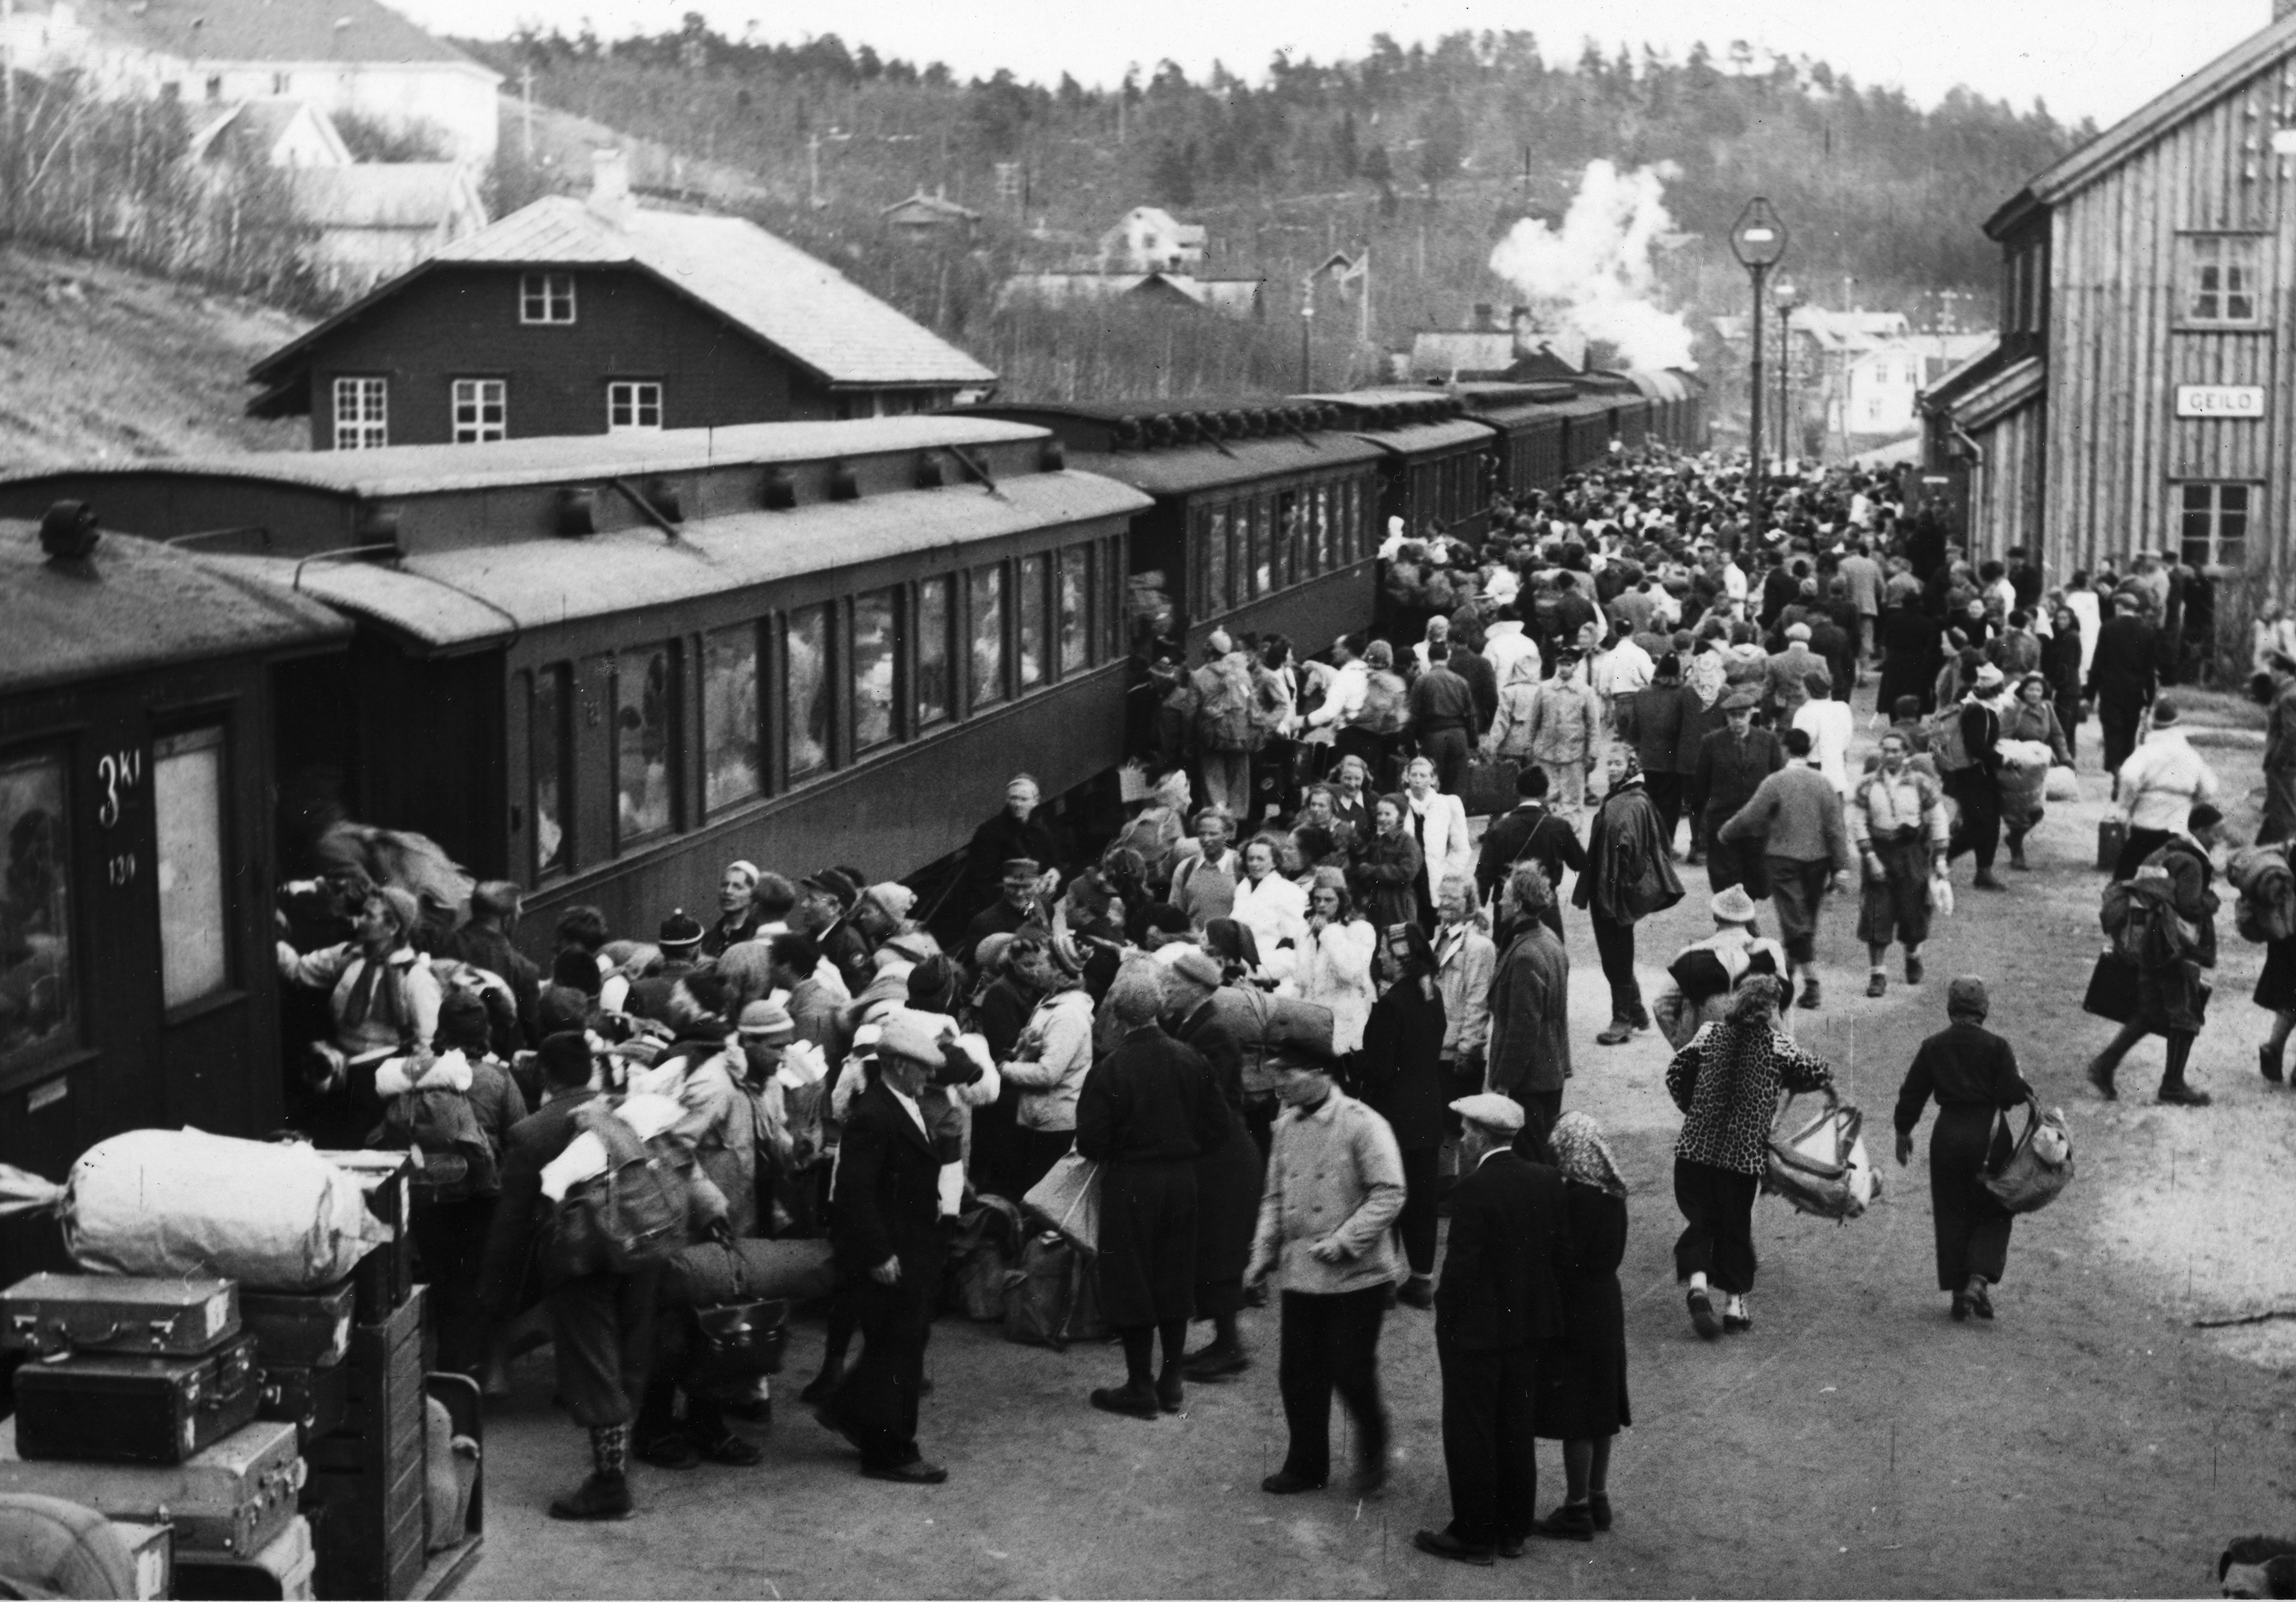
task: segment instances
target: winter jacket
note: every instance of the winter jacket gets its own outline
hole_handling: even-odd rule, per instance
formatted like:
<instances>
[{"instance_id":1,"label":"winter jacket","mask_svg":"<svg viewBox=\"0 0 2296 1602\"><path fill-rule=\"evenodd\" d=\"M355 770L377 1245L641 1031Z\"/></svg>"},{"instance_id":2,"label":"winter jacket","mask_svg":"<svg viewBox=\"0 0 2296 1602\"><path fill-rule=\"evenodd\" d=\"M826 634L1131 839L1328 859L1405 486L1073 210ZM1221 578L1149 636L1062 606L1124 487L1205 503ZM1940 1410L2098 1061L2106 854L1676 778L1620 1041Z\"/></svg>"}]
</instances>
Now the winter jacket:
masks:
<instances>
[{"instance_id":1,"label":"winter jacket","mask_svg":"<svg viewBox=\"0 0 2296 1602\"><path fill-rule=\"evenodd\" d=\"M1003 1066L1003 1079L1021 1090L1015 1119L1020 1128L1053 1132L1074 1130L1077 1101L1093 1062L1094 1003L1081 987L1055 992L1039 1003L1022 1032L1013 1059Z\"/></svg>"},{"instance_id":2,"label":"winter jacket","mask_svg":"<svg viewBox=\"0 0 2296 1602\"><path fill-rule=\"evenodd\" d=\"M1364 1104L1336 1089L1313 1111L1287 1106L1275 1122L1248 1279L1273 1274L1279 1291L1337 1295L1393 1283L1401 1277L1393 1227L1402 1210L1406 1191L1400 1149L1387 1121ZM1346 1253L1335 1264L1319 1261L1310 1249L1328 1237L1338 1242Z\"/></svg>"}]
</instances>

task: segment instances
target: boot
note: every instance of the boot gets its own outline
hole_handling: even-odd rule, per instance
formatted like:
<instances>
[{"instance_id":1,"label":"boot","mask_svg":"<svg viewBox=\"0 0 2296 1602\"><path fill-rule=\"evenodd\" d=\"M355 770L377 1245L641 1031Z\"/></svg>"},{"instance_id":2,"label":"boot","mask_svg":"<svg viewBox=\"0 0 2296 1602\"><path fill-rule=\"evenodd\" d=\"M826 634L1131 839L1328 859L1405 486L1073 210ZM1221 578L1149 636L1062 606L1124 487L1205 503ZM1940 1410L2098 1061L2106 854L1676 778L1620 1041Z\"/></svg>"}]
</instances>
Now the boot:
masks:
<instances>
[{"instance_id":1,"label":"boot","mask_svg":"<svg viewBox=\"0 0 2296 1602\"><path fill-rule=\"evenodd\" d=\"M1974 887L1980 890L1999 891L2006 890L2006 886L1988 869L1980 868L1974 876L1973 883Z\"/></svg>"},{"instance_id":2,"label":"boot","mask_svg":"<svg viewBox=\"0 0 2296 1602\"><path fill-rule=\"evenodd\" d=\"M2029 871L2030 866L2025 857L2022 840L2009 842L2010 860L2009 865L2013 870Z\"/></svg>"},{"instance_id":3,"label":"boot","mask_svg":"<svg viewBox=\"0 0 2296 1602\"><path fill-rule=\"evenodd\" d=\"M1814 973L1805 971L1804 988L1797 1004L1802 1009L1816 1010L1821 1006L1819 981Z\"/></svg>"},{"instance_id":4,"label":"boot","mask_svg":"<svg viewBox=\"0 0 2296 1602\"><path fill-rule=\"evenodd\" d=\"M2266 1080L2276 1084L2283 1082L2284 1075L2283 1062L2269 1045L2259 1047L2259 1063L2260 1073Z\"/></svg>"},{"instance_id":5,"label":"boot","mask_svg":"<svg viewBox=\"0 0 2296 1602\"><path fill-rule=\"evenodd\" d=\"M630 1429L629 1447L641 1460L656 1466L680 1471L698 1466L701 1458L691 1433L676 1417L676 1387L673 1382L657 1381L648 1386L643 1397L636 1423Z\"/></svg>"},{"instance_id":6,"label":"boot","mask_svg":"<svg viewBox=\"0 0 2296 1602\"><path fill-rule=\"evenodd\" d=\"M2160 1103L2192 1107L2204 1107L2211 1105L2211 1098L2205 1093L2191 1088L2185 1081L2185 1071L2194 1038L2193 1034L2180 1031L2169 1036L2165 1072L2156 1098Z\"/></svg>"},{"instance_id":7,"label":"boot","mask_svg":"<svg viewBox=\"0 0 2296 1602\"><path fill-rule=\"evenodd\" d=\"M1625 1043L1633 1039L1634 1026L1629 1019L1614 1016L1610 1024L1596 1036L1596 1044L1605 1046L1613 1046Z\"/></svg>"},{"instance_id":8,"label":"boot","mask_svg":"<svg viewBox=\"0 0 2296 1602\"><path fill-rule=\"evenodd\" d=\"M553 1518L566 1521L602 1521L627 1519L634 1511L627 1481L627 1470L630 1425L594 1426L590 1432L594 1462L593 1471L574 1491L553 1500L548 1510Z\"/></svg>"}]
</instances>

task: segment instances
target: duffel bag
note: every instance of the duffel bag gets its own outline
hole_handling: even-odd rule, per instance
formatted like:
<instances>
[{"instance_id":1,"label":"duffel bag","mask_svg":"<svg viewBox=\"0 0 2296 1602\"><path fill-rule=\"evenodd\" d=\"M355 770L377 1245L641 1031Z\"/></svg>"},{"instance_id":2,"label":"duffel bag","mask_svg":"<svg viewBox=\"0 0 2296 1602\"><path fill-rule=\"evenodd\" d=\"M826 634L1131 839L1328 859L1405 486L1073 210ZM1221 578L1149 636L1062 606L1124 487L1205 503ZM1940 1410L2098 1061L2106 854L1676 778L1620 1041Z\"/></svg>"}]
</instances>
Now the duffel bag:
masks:
<instances>
[{"instance_id":1,"label":"duffel bag","mask_svg":"<svg viewBox=\"0 0 2296 1602\"><path fill-rule=\"evenodd\" d=\"M1861 1113L1843 1105L1829 1092L1825 1110L1797 1129L1792 1119L1792 1095L1780 1109L1768 1141L1762 1189L1784 1198L1797 1212L1842 1221L1860 1215L1879 1188L1879 1177L1863 1151Z\"/></svg>"},{"instance_id":2,"label":"duffel bag","mask_svg":"<svg viewBox=\"0 0 2296 1602\"><path fill-rule=\"evenodd\" d=\"M1063 1348L1069 1338L1065 1332L1075 1277L1076 1248L1056 1231L1046 1230L1032 1236L1022 1247L1018 1266L1006 1274L1003 1327L1006 1339L1021 1343Z\"/></svg>"},{"instance_id":3,"label":"duffel bag","mask_svg":"<svg viewBox=\"0 0 2296 1602\"><path fill-rule=\"evenodd\" d=\"M2025 1128L1998 1173L1986 1176L1981 1181L1986 1190L2007 1211L2014 1214L2038 1211L2054 1199L2073 1177L2074 1164L2069 1130L2060 1110L2043 1113L2037 1099L2028 1099ZM1997 1122L2006 1125L2006 1113L1997 1113Z\"/></svg>"},{"instance_id":4,"label":"duffel bag","mask_svg":"<svg viewBox=\"0 0 2296 1602\"><path fill-rule=\"evenodd\" d=\"M960 1215L943 1277L942 1305L975 1321L996 1322L1004 1316L1007 1278L1018 1261L1018 1249L1025 1230L1019 1208L1004 1198L989 1194L977 1196L975 1206Z\"/></svg>"},{"instance_id":5,"label":"duffel bag","mask_svg":"<svg viewBox=\"0 0 2296 1602\"><path fill-rule=\"evenodd\" d=\"M727 1245L709 1241L684 1247L671 1258L660 1280L662 1305L672 1309L717 1304L752 1297L777 1299L800 1304L830 1295L835 1285L830 1243L824 1239L739 1239Z\"/></svg>"}]
</instances>

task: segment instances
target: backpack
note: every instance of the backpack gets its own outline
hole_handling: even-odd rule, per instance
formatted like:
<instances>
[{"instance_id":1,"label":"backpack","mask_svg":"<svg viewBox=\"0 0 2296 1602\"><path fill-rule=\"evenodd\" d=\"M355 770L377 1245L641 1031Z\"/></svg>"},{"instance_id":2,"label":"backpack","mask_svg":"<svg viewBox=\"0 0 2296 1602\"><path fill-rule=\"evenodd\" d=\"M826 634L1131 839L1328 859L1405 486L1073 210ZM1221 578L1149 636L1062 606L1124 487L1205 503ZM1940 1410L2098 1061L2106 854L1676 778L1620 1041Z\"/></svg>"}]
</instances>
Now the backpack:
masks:
<instances>
[{"instance_id":1,"label":"backpack","mask_svg":"<svg viewBox=\"0 0 2296 1602\"><path fill-rule=\"evenodd\" d=\"M690 1199L686 1179L668 1157L655 1151L610 1105L595 1101L576 1111L577 1124L597 1137L608 1154L605 1171L570 1188L552 1216L545 1249L546 1268L561 1281L599 1272L625 1273L668 1261L686 1243Z\"/></svg>"},{"instance_id":2,"label":"backpack","mask_svg":"<svg viewBox=\"0 0 2296 1602\"><path fill-rule=\"evenodd\" d=\"M1695 1006L1731 990L1734 982L1720 956L1711 949L1693 946L1679 954L1668 970L1685 1000Z\"/></svg>"},{"instance_id":3,"label":"backpack","mask_svg":"<svg viewBox=\"0 0 2296 1602\"><path fill-rule=\"evenodd\" d=\"M1233 659L1225 659L1215 665L1213 686L1201 694L1195 713L1197 732L1204 748L1224 752L1245 752L1255 748L1258 732L1251 717L1251 694L1248 677Z\"/></svg>"},{"instance_id":4,"label":"backpack","mask_svg":"<svg viewBox=\"0 0 2296 1602\"><path fill-rule=\"evenodd\" d=\"M1927 721L1928 750L1940 773L1963 770L1972 767L1974 763L1967 750L1961 726L1961 716L1966 702L1956 702L1948 707L1939 709Z\"/></svg>"},{"instance_id":5,"label":"backpack","mask_svg":"<svg viewBox=\"0 0 2296 1602\"><path fill-rule=\"evenodd\" d=\"M385 1101L381 1142L388 1146L405 1146L413 1160L409 1195L416 1204L449 1202L498 1194L501 1189L498 1160L477 1120L467 1094L447 1084L417 1082L415 1088Z\"/></svg>"},{"instance_id":6,"label":"backpack","mask_svg":"<svg viewBox=\"0 0 2296 1602\"><path fill-rule=\"evenodd\" d=\"M2167 886L2120 880L2105 888L2101 908L2101 924L2112 938L2114 952L2139 970L2158 972L2190 957L2197 943L2197 936L2191 924L2177 914L2168 897Z\"/></svg>"},{"instance_id":7,"label":"backpack","mask_svg":"<svg viewBox=\"0 0 2296 1602\"><path fill-rule=\"evenodd\" d=\"M2296 878L2286 859L2285 849L2259 847L2235 853L2228 874L2239 892L2235 908L2235 927L2242 937L2256 943L2271 943L2296 934Z\"/></svg>"}]
</instances>

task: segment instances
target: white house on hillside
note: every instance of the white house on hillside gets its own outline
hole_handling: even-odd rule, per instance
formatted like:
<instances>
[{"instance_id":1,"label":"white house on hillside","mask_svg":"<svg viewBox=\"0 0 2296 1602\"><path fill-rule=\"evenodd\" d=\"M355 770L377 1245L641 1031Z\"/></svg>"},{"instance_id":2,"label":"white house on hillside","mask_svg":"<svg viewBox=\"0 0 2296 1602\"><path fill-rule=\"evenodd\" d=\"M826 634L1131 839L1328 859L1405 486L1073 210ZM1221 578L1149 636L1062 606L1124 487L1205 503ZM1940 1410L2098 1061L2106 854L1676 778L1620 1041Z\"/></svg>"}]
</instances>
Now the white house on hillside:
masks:
<instances>
[{"instance_id":1,"label":"white house on hillside","mask_svg":"<svg viewBox=\"0 0 2296 1602\"><path fill-rule=\"evenodd\" d=\"M1193 272L1203 262L1207 232L1201 225L1181 224L1161 209L1143 206L1133 209L1103 235L1098 247L1103 271L1121 273Z\"/></svg>"},{"instance_id":2,"label":"white house on hillside","mask_svg":"<svg viewBox=\"0 0 2296 1602\"><path fill-rule=\"evenodd\" d=\"M351 112L395 128L429 127L443 137L452 158L483 172L493 161L497 144L499 76L374 0L51 0L44 9L28 0L0 34L13 66L37 75L76 70L102 94L149 96L222 108L258 99L298 99L327 112Z\"/></svg>"}]
</instances>

